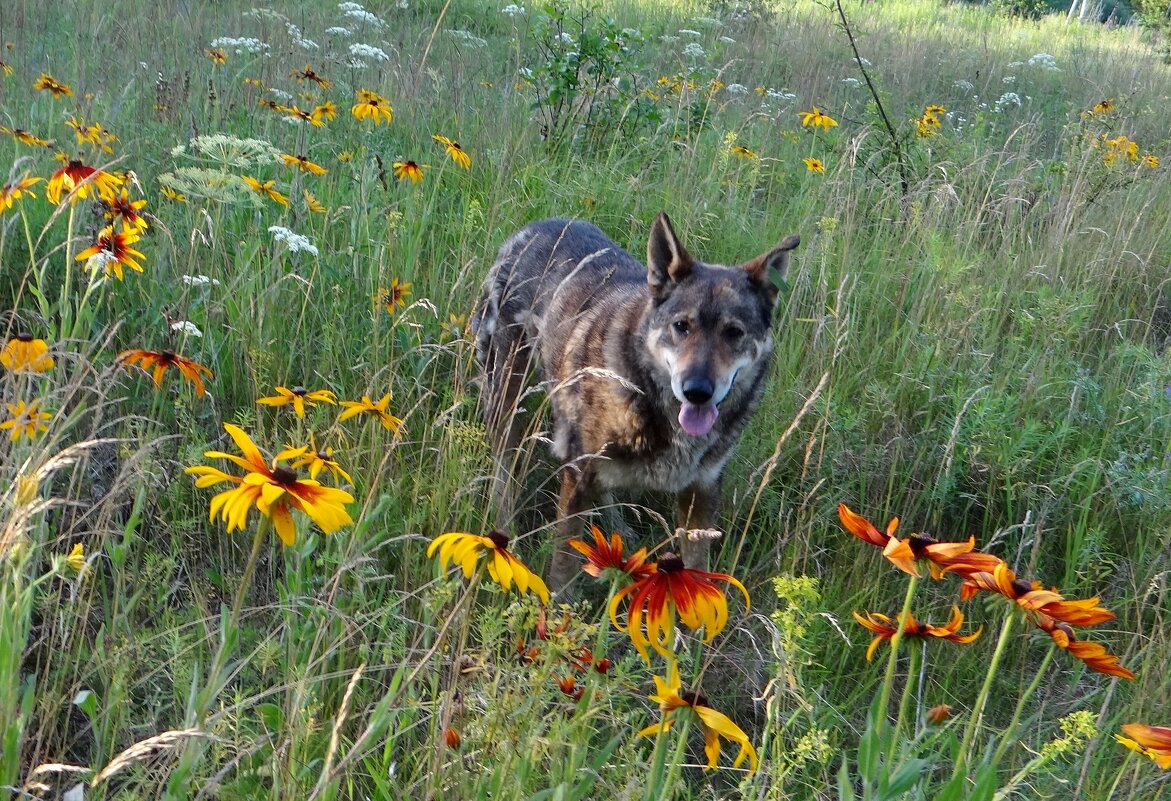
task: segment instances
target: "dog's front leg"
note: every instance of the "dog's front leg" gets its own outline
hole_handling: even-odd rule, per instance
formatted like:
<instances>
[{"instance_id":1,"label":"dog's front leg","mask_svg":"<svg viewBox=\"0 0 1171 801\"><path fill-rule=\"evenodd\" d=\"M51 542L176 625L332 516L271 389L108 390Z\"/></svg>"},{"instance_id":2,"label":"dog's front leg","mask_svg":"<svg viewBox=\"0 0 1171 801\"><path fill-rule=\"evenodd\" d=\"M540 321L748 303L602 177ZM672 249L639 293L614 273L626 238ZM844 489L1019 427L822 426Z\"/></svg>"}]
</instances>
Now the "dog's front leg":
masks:
<instances>
[{"instance_id":1,"label":"dog's front leg","mask_svg":"<svg viewBox=\"0 0 1171 801\"><path fill-rule=\"evenodd\" d=\"M715 482L692 485L678 494L678 526L685 531L700 531L712 528L716 520L722 496L721 482L718 478ZM693 538L683 534L680 543L680 554L686 567L704 570L708 568L709 537L697 533Z\"/></svg>"},{"instance_id":2,"label":"dog's front leg","mask_svg":"<svg viewBox=\"0 0 1171 801\"><path fill-rule=\"evenodd\" d=\"M549 580L550 588L555 591L560 590L575 576L579 568L579 558L568 544L570 539L582 537L584 521L581 515L593 507L595 493L594 470L587 464L565 464L561 470L561 484L557 507L556 535L550 569Z\"/></svg>"}]
</instances>

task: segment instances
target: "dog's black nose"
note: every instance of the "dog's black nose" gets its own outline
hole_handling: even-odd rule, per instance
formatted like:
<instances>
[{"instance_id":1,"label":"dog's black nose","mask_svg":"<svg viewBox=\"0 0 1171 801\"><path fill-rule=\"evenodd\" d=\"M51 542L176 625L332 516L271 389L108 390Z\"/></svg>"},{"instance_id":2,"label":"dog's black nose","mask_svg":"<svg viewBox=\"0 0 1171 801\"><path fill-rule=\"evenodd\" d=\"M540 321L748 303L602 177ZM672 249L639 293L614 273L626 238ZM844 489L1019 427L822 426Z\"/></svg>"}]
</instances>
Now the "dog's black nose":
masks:
<instances>
[{"instance_id":1,"label":"dog's black nose","mask_svg":"<svg viewBox=\"0 0 1171 801\"><path fill-rule=\"evenodd\" d=\"M686 400L691 403L697 405L702 405L708 403L714 395L714 385L711 380L705 377L684 379L682 388L683 394Z\"/></svg>"}]
</instances>

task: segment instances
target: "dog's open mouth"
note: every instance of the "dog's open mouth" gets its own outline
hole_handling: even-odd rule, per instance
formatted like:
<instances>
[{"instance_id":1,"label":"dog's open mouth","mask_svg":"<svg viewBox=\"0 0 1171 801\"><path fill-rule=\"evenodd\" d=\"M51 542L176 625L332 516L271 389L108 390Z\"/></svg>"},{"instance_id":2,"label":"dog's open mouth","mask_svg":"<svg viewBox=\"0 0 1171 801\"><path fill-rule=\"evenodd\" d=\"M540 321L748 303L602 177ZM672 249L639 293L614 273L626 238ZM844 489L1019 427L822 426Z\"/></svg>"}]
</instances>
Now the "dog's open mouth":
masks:
<instances>
[{"instance_id":1,"label":"dog's open mouth","mask_svg":"<svg viewBox=\"0 0 1171 801\"><path fill-rule=\"evenodd\" d=\"M684 401L681 407L678 418L679 424L686 433L692 436L699 437L708 434L713 427L719 414L717 407L711 403L699 405Z\"/></svg>"}]
</instances>

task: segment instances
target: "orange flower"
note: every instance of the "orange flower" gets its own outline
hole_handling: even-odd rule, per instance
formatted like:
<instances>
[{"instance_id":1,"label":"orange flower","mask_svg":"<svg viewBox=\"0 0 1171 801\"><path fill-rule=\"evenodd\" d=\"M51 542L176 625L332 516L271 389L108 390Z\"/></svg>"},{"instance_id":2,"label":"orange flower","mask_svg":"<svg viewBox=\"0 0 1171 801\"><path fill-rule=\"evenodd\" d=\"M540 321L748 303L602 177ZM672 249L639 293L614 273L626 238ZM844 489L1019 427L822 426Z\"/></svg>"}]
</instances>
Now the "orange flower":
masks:
<instances>
[{"instance_id":1,"label":"orange flower","mask_svg":"<svg viewBox=\"0 0 1171 801\"><path fill-rule=\"evenodd\" d=\"M128 350L118 354L117 361L127 365L139 364L143 369L151 372L152 379L156 387L161 387L161 382L166 369L173 366L194 386L197 396L203 396L206 392L202 377L213 378L212 370L194 361L185 358L169 350L158 352L146 350Z\"/></svg>"},{"instance_id":2,"label":"orange flower","mask_svg":"<svg viewBox=\"0 0 1171 801\"><path fill-rule=\"evenodd\" d=\"M916 558L909 545L894 536L900 521L896 516L889 521L885 532L881 532L865 518L849 509L844 503L840 503L838 509L840 521L845 528L859 538L883 549L883 555L900 570L917 578L920 574L915 564Z\"/></svg>"},{"instance_id":3,"label":"orange flower","mask_svg":"<svg viewBox=\"0 0 1171 801\"><path fill-rule=\"evenodd\" d=\"M227 54L222 49L216 48L212 48L208 49L205 49L205 55L212 60L214 64L221 65L227 62Z\"/></svg>"},{"instance_id":4,"label":"orange flower","mask_svg":"<svg viewBox=\"0 0 1171 801\"><path fill-rule=\"evenodd\" d=\"M967 577L968 594L970 598L972 588L1002 595L1010 599L1027 612L1035 612L1078 627L1094 626L1114 619L1116 615L1099 605L1099 597L1076 600L1067 600L1055 590L1044 590L1038 582L1029 582L1019 579L1006 563L1000 562L991 574L984 572L976 572Z\"/></svg>"},{"instance_id":5,"label":"orange flower","mask_svg":"<svg viewBox=\"0 0 1171 801\"><path fill-rule=\"evenodd\" d=\"M40 91L48 91L57 99L64 97L70 97L74 94L68 85L61 83L47 73L42 72L33 85L34 89Z\"/></svg>"},{"instance_id":6,"label":"orange flower","mask_svg":"<svg viewBox=\"0 0 1171 801\"><path fill-rule=\"evenodd\" d=\"M599 526L591 524L591 531L594 541L593 547L578 539L570 539L568 545L588 559L581 569L586 573L597 578L601 577L606 570L616 570L635 580L646 578L654 572L654 568L646 563L647 551L644 547L628 557L624 557L624 543L618 531L612 532L609 543Z\"/></svg>"},{"instance_id":7,"label":"orange flower","mask_svg":"<svg viewBox=\"0 0 1171 801\"><path fill-rule=\"evenodd\" d=\"M742 584L730 575L687 568L679 557L668 553L662 560L646 567L646 575L616 592L609 606L610 619L618 629L624 629L617 621L617 610L622 600L629 595L631 599L627 614L627 631L637 651L649 663L648 643L670 660L674 656L669 648L674 632L676 611L682 624L695 631L705 628L704 642L709 642L725 628L728 618L728 605L723 591L715 582L720 581L733 585L740 590L749 609L750 603L748 592ZM646 631L643 635L644 616Z\"/></svg>"},{"instance_id":8,"label":"orange flower","mask_svg":"<svg viewBox=\"0 0 1171 801\"><path fill-rule=\"evenodd\" d=\"M96 191L97 195L106 200L112 199L115 191L121 182L115 175L89 166L78 160L70 160L49 178L46 195L49 201L55 204L60 204L63 192L71 204L90 197Z\"/></svg>"},{"instance_id":9,"label":"orange flower","mask_svg":"<svg viewBox=\"0 0 1171 801\"><path fill-rule=\"evenodd\" d=\"M964 616L957 606L952 605L952 618L943 626L919 623L913 616L908 615L902 633L903 637L942 639L960 644L968 644L976 640L982 633L982 626L973 633L968 635L957 634L963 623ZM876 635L869 645L866 654L867 661L871 660L875 651L882 642L892 639L898 632L898 622L883 614L867 612L865 617L854 611L853 616L858 623Z\"/></svg>"},{"instance_id":10,"label":"orange flower","mask_svg":"<svg viewBox=\"0 0 1171 801\"><path fill-rule=\"evenodd\" d=\"M144 259L144 254L132 247L140 238L137 232L121 232L115 233L112 226L107 226L99 234L96 242L76 256L77 261L93 259L108 275L112 272L120 281L124 278L122 267L127 267L138 272L143 272L143 266L135 259Z\"/></svg>"},{"instance_id":11,"label":"orange flower","mask_svg":"<svg viewBox=\"0 0 1171 801\"><path fill-rule=\"evenodd\" d=\"M394 162L393 167L393 174L396 179L400 181L409 179L413 184L417 184L423 180L424 176L423 170L431 165L421 165L412 160L402 162Z\"/></svg>"},{"instance_id":12,"label":"orange flower","mask_svg":"<svg viewBox=\"0 0 1171 801\"><path fill-rule=\"evenodd\" d=\"M291 155L282 153L279 158L288 166L294 166L303 172L308 172L319 176L328 173L327 169L311 161L305 155Z\"/></svg>"},{"instance_id":13,"label":"orange flower","mask_svg":"<svg viewBox=\"0 0 1171 801\"><path fill-rule=\"evenodd\" d=\"M1122 731L1130 737L1114 736L1117 740L1128 748L1150 757L1160 768L1167 769L1171 768L1171 727L1150 726L1145 724L1135 723L1130 723L1122 726Z\"/></svg>"},{"instance_id":14,"label":"orange flower","mask_svg":"<svg viewBox=\"0 0 1171 801\"><path fill-rule=\"evenodd\" d=\"M448 727L444 733L444 740L447 747L454 750L458 750L461 744L462 740L459 731L452 727Z\"/></svg>"},{"instance_id":15,"label":"orange flower","mask_svg":"<svg viewBox=\"0 0 1171 801\"><path fill-rule=\"evenodd\" d=\"M123 232L141 233L149 227L149 223L140 212L147 203L147 199L130 200L127 189L123 188L120 195L115 195L103 202L106 208L105 217L111 221L111 225L118 219L122 219Z\"/></svg>"},{"instance_id":16,"label":"orange flower","mask_svg":"<svg viewBox=\"0 0 1171 801\"><path fill-rule=\"evenodd\" d=\"M940 704L927 711L926 716L927 722L933 725L940 725L947 721L951 716L952 708L949 704Z\"/></svg>"},{"instance_id":17,"label":"orange flower","mask_svg":"<svg viewBox=\"0 0 1171 801\"><path fill-rule=\"evenodd\" d=\"M312 391L300 386L294 386L291 390L282 386L276 386L277 395L258 399L256 403L275 407L279 406L292 405L295 415L299 418L304 418L307 405L311 407L320 402L336 405L336 396L332 391L324 389Z\"/></svg>"},{"instance_id":18,"label":"orange flower","mask_svg":"<svg viewBox=\"0 0 1171 801\"><path fill-rule=\"evenodd\" d=\"M34 194L29 190L43 179L39 177L25 177L17 181L0 185L0 213L14 207L15 202L19 201L25 195L35 198Z\"/></svg>"},{"instance_id":19,"label":"orange flower","mask_svg":"<svg viewBox=\"0 0 1171 801\"><path fill-rule=\"evenodd\" d=\"M402 281L397 277L393 277L389 289L380 287L376 296L379 303L385 307L388 314L393 314L397 307L405 307L411 294L412 283Z\"/></svg>"},{"instance_id":20,"label":"orange flower","mask_svg":"<svg viewBox=\"0 0 1171 801\"><path fill-rule=\"evenodd\" d=\"M331 81L325 79L318 74L307 64L302 70L297 70L289 73L289 77L294 78L300 83L307 81L315 83L322 89L329 89L332 85Z\"/></svg>"},{"instance_id":21,"label":"orange flower","mask_svg":"<svg viewBox=\"0 0 1171 801\"><path fill-rule=\"evenodd\" d=\"M494 530L485 536L462 532L450 532L442 534L435 538L428 547L426 556L431 557L438 553L441 569L446 570L451 563L459 565L465 578L471 578L482 553L490 555L487 566L490 577L505 591L510 590L514 582L519 593L532 592L546 605L551 598L544 581L508 550L508 539L502 532Z\"/></svg>"},{"instance_id":22,"label":"orange flower","mask_svg":"<svg viewBox=\"0 0 1171 801\"><path fill-rule=\"evenodd\" d=\"M26 333L18 333L6 343L0 353L0 365L12 372L31 372L42 373L52 369L55 364L55 360L49 353L49 346L45 340L33 337Z\"/></svg>"}]
</instances>

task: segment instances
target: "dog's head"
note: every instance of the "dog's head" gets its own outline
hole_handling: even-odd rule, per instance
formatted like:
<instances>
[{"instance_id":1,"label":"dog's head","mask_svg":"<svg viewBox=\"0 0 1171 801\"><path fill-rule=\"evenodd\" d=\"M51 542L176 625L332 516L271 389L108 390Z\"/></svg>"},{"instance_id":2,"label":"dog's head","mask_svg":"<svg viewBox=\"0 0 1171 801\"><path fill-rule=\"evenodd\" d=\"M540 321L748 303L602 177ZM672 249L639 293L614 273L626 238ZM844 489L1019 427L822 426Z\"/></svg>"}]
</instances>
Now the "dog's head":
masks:
<instances>
[{"instance_id":1,"label":"dog's head","mask_svg":"<svg viewBox=\"0 0 1171 801\"><path fill-rule=\"evenodd\" d=\"M678 240L665 213L660 213L652 226L648 243L648 283L652 298L652 309L648 323L647 344L653 359L669 374L672 393L681 406L678 420L683 430L694 437L709 434L719 414L718 406L735 391L738 379L754 383L772 351L770 324L778 292L772 278L784 278L790 253L799 243L799 236L788 236L773 249L737 267L704 264L693 259Z\"/></svg>"}]
</instances>

